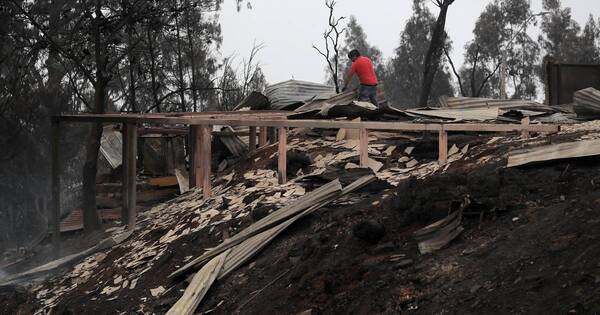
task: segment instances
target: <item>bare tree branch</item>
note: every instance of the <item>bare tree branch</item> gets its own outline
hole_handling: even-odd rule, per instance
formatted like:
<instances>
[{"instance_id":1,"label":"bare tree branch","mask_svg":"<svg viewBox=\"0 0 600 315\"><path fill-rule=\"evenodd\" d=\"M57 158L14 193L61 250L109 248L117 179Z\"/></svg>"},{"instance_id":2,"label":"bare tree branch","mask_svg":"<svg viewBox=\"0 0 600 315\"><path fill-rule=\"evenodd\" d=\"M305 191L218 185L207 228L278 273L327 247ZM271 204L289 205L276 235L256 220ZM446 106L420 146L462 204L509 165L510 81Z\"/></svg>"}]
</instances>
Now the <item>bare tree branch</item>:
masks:
<instances>
[{"instance_id":1,"label":"bare tree branch","mask_svg":"<svg viewBox=\"0 0 600 315\"><path fill-rule=\"evenodd\" d=\"M450 64L454 74L456 77L457 78L461 94L464 98L466 95L463 86L461 78L455 67L455 66L446 48L447 47L443 47L443 50Z\"/></svg>"},{"instance_id":2,"label":"bare tree branch","mask_svg":"<svg viewBox=\"0 0 600 315\"><path fill-rule=\"evenodd\" d=\"M346 31L345 27L341 29L339 27L341 22L345 17L334 18L334 8L336 4L336 0L326 0L325 4L329 11L328 24L329 28L324 32L323 37L325 41L325 52L313 45L312 47L321 55L325 58L337 93L340 93L339 80L339 43L341 35Z\"/></svg>"},{"instance_id":3,"label":"bare tree branch","mask_svg":"<svg viewBox=\"0 0 600 315\"><path fill-rule=\"evenodd\" d=\"M502 63L498 63L493 71L488 74L484 79L481 84L477 92L476 96L479 97L485 85L490 78L496 73L499 68L501 64Z\"/></svg>"}]
</instances>

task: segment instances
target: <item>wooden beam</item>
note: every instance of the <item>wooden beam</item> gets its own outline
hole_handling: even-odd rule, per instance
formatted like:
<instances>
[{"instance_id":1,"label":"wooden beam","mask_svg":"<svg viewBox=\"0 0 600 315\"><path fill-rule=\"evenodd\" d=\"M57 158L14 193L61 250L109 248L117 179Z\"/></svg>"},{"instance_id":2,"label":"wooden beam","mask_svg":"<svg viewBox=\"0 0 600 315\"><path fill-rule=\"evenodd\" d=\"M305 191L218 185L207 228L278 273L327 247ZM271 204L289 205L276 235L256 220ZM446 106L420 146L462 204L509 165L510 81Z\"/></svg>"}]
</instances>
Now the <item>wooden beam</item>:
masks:
<instances>
[{"instance_id":1,"label":"wooden beam","mask_svg":"<svg viewBox=\"0 0 600 315\"><path fill-rule=\"evenodd\" d=\"M287 129L284 127L280 127L278 130L279 137L278 154L278 176L279 184L283 184L287 182L287 174L286 176L287 168Z\"/></svg>"},{"instance_id":2,"label":"wooden beam","mask_svg":"<svg viewBox=\"0 0 600 315\"><path fill-rule=\"evenodd\" d=\"M259 147L263 147L263 146L267 145L267 137L268 131L266 126L262 126L260 127L259 138Z\"/></svg>"},{"instance_id":3,"label":"wooden beam","mask_svg":"<svg viewBox=\"0 0 600 315\"><path fill-rule=\"evenodd\" d=\"M126 124L124 127L123 142L123 159L122 163L123 169L123 196L122 219L122 223L127 225L128 229L131 230L135 227L137 214L136 205L136 183L137 131L137 126L134 124Z\"/></svg>"},{"instance_id":4,"label":"wooden beam","mask_svg":"<svg viewBox=\"0 0 600 315\"><path fill-rule=\"evenodd\" d=\"M365 128L361 128L359 131L359 146L360 162L360 166L364 168L364 167L368 167L368 145L369 139L368 130Z\"/></svg>"},{"instance_id":5,"label":"wooden beam","mask_svg":"<svg viewBox=\"0 0 600 315\"><path fill-rule=\"evenodd\" d=\"M208 198L212 196L211 179L211 146L212 138L211 136L212 126L208 125L209 126L201 126L201 140L202 154L201 158L202 162L201 167L202 182L203 194L204 198Z\"/></svg>"},{"instance_id":6,"label":"wooden beam","mask_svg":"<svg viewBox=\"0 0 600 315\"><path fill-rule=\"evenodd\" d=\"M52 197L52 206L49 215L50 231L52 239L53 253L57 259L60 255L60 207L61 203L60 198L60 153L59 143L60 137L60 123L54 119L52 122Z\"/></svg>"},{"instance_id":7,"label":"wooden beam","mask_svg":"<svg viewBox=\"0 0 600 315\"><path fill-rule=\"evenodd\" d=\"M439 133L439 155L438 162L440 166L443 166L447 164L448 158L448 135L446 131L444 130L440 130Z\"/></svg>"},{"instance_id":8,"label":"wooden beam","mask_svg":"<svg viewBox=\"0 0 600 315\"><path fill-rule=\"evenodd\" d=\"M251 126L250 128L249 126L249 152L256 150L256 146L257 134L256 136L257 131L255 126Z\"/></svg>"},{"instance_id":9,"label":"wooden beam","mask_svg":"<svg viewBox=\"0 0 600 315\"><path fill-rule=\"evenodd\" d=\"M64 115L55 117L63 121L98 122L108 122L121 123L125 122L140 123L165 124L212 125L271 127L339 129L337 128L356 129L364 128L371 130L420 131L440 131L443 127L445 131L503 132L522 131L525 127L520 124L487 124L481 123L463 124L432 124L401 122L362 122L331 120L294 120L266 118L245 118L238 116L219 117L215 118L200 116L179 116L165 117L118 115L80 114L82 115ZM525 129L531 132L547 132L551 133L560 131L560 125L540 124L528 125Z\"/></svg>"},{"instance_id":10,"label":"wooden beam","mask_svg":"<svg viewBox=\"0 0 600 315\"><path fill-rule=\"evenodd\" d=\"M529 125L530 127L530 117L523 117L521 121L521 126L522 124L523 128L521 132L521 138L525 140L530 138L530 134L528 130L526 129Z\"/></svg>"}]
</instances>

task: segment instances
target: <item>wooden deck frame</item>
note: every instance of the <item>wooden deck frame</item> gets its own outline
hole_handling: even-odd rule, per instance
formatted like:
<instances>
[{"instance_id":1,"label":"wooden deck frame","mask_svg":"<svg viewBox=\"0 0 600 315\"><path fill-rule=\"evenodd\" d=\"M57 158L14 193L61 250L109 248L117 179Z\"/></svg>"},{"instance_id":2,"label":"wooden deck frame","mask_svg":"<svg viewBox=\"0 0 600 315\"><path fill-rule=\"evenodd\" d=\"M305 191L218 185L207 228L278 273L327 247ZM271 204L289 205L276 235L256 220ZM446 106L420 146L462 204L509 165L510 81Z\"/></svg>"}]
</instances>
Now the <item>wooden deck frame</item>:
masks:
<instances>
[{"instance_id":1,"label":"wooden deck frame","mask_svg":"<svg viewBox=\"0 0 600 315\"><path fill-rule=\"evenodd\" d=\"M554 133L560 131L560 125L530 124L528 120L523 120L521 124L451 123L444 124L436 123L383 122L324 120L287 120L287 114L283 112L261 112L251 111L245 112L170 113L152 114L97 114L61 115L53 117L53 143L52 184L53 204L50 220L53 244L58 249L59 243L60 183L58 144L60 122L120 123L126 125L128 130L137 130L136 124L181 125L190 125L191 148L190 187L202 185L205 199L211 196L211 138L213 125L244 126L251 127L249 135L254 134L256 140L256 129L261 130L258 134L260 147L267 145L268 128L277 128L279 137L278 176L280 184L286 182L287 147L287 129L291 128L358 129L360 137L359 144L361 166L366 166L368 162L368 136L369 130L418 132L423 131L439 132L439 162L442 166L447 163L448 132L520 132L524 138L528 137L530 132ZM137 132L125 131L128 144L124 153L124 165L130 165L123 177L134 179L127 183L128 190L123 206L128 209L127 215L132 216L127 227L132 228L135 224L135 158L136 142ZM168 130L168 132L179 133L184 131ZM252 148L252 136L249 144Z\"/></svg>"}]
</instances>

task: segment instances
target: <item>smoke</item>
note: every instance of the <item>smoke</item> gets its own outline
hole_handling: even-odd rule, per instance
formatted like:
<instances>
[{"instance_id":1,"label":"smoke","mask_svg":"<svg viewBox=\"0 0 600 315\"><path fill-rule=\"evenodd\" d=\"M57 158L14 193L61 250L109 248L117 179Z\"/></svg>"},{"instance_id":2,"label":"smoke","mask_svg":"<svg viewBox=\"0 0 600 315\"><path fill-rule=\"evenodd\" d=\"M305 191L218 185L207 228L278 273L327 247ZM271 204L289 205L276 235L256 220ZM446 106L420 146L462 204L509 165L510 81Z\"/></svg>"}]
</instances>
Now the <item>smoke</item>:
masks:
<instances>
[{"instance_id":1,"label":"smoke","mask_svg":"<svg viewBox=\"0 0 600 315\"><path fill-rule=\"evenodd\" d=\"M5 272L4 272L0 267L0 282L1 282L9 275Z\"/></svg>"}]
</instances>

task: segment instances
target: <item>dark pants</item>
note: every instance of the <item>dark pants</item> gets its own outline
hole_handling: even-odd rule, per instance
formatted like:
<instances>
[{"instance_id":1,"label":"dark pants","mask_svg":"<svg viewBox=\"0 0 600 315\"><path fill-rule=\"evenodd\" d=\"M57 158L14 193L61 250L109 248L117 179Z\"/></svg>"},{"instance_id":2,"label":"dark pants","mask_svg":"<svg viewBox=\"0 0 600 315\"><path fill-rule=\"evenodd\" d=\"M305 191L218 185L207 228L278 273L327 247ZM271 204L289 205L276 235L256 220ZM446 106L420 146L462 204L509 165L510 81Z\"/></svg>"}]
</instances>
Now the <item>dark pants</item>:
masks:
<instances>
[{"instance_id":1,"label":"dark pants","mask_svg":"<svg viewBox=\"0 0 600 315\"><path fill-rule=\"evenodd\" d=\"M377 100L377 86L374 86L360 85L358 93L358 100L361 101L369 101L374 105L378 107L379 107Z\"/></svg>"}]
</instances>

